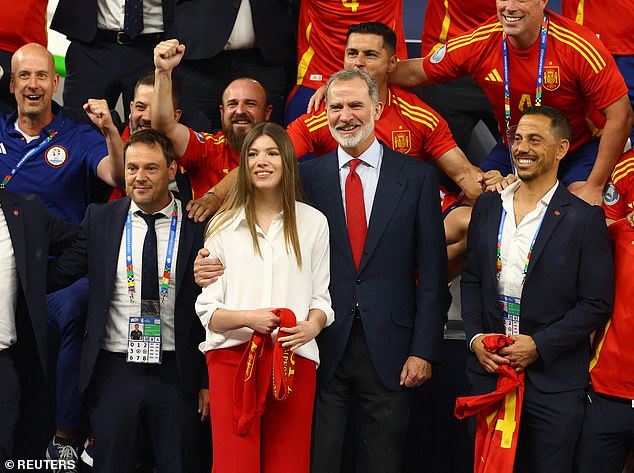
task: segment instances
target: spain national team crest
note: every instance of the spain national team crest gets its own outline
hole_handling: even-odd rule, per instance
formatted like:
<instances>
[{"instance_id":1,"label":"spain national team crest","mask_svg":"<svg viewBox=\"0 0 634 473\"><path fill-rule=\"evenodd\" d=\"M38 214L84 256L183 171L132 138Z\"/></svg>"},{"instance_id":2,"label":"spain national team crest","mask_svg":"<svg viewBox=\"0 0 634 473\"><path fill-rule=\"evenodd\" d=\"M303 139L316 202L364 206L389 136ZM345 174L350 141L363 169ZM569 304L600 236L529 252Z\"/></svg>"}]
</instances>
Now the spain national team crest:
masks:
<instances>
[{"instance_id":1,"label":"spain national team crest","mask_svg":"<svg viewBox=\"0 0 634 473\"><path fill-rule=\"evenodd\" d=\"M544 69L543 84L543 88L549 91L553 91L557 90L560 86L560 73L559 66L545 66Z\"/></svg>"},{"instance_id":2,"label":"spain national team crest","mask_svg":"<svg viewBox=\"0 0 634 473\"><path fill-rule=\"evenodd\" d=\"M411 147L411 134L410 130L393 130L392 133L392 148L396 151L401 153L406 154L410 151Z\"/></svg>"},{"instance_id":3,"label":"spain national team crest","mask_svg":"<svg viewBox=\"0 0 634 473\"><path fill-rule=\"evenodd\" d=\"M68 151L62 146L58 145L54 145L45 150L44 156L46 163L52 167L57 168L62 166L67 163L68 157Z\"/></svg>"}]
</instances>

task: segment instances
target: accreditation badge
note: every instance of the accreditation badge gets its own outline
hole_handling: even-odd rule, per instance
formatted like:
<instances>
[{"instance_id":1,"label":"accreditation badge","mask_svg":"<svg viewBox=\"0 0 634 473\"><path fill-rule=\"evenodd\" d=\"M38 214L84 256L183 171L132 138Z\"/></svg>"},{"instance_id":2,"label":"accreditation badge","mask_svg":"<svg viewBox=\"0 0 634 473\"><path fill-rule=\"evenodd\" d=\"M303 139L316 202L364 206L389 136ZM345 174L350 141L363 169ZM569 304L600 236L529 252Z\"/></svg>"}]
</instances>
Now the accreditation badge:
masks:
<instances>
[{"instance_id":1,"label":"accreditation badge","mask_svg":"<svg viewBox=\"0 0 634 473\"><path fill-rule=\"evenodd\" d=\"M161 364L161 359L162 329L160 317L129 317L128 339L127 362L133 363L150 364Z\"/></svg>"},{"instance_id":2,"label":"accreditation badge","mask_svg":"<svg viewBox=\"0 0 634 473\"><path fill-rule=\"evenodd\" d=\"M503 294L499 294L498 297L499 308L502 310L503 314L504 327L506 336L511 336L519 334L520 310L520 298Z\"/></svg>"}]
</instances>

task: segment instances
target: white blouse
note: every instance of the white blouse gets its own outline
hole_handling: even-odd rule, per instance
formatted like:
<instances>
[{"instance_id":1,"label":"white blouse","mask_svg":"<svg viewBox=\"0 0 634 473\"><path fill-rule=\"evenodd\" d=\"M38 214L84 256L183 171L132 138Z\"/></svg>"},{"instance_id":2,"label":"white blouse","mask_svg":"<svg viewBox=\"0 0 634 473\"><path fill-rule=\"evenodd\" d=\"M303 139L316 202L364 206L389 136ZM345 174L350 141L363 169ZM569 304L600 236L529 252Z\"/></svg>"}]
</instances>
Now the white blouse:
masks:
<instances>
[{"instance_id":1,"label":"white blouse","mask_svg":"<svg viewBox=\"0 0 634 473\"><path fill-rule=\"evenodd\" d=\"M235 346L248 341L254 331L246 327L220 333L209 330L208 325L215 309L243 310L265 308L287 308L294 311L297 321L306 320L310 309L321 309L327 316L326 326L333 322L334 314L328 289L330 277L329 231L326 218L321 212L301 202L296 202L296 222L302 258L302 269L298 267L294 253L287 247L284 236L282 212L273 219L266 234L260 228L256 228L261 257L256 254L243 209L223 228L205 241L205 246L210 252L210 256L220 259L225 269L224 273L216 282L204 288L196 303L196 311L206 331L206 340L198 346L202 352ZM319 354L315 339L295 350L296 354L319 363ZM273 339L278 334L276 329L272 334Z\"/></svg>"}]
</instances>

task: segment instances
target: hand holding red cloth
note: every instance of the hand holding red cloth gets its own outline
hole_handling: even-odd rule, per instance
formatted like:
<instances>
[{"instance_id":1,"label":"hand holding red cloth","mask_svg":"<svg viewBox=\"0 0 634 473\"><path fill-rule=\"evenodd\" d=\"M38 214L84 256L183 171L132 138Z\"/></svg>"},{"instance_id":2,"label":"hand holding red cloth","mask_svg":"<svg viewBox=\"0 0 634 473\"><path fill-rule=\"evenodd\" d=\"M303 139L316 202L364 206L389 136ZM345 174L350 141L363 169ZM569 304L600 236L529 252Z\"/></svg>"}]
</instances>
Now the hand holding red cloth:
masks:
<instances>
[{"instance_id":1,"label":"hand holding red cloth","mask_svg":"<svg viewBox=\"0 0 634 473\"><path fill-rule=\"evenodd\" d=\"M524 390L524 373L518 373L508 365L501 365L499 370L496 390L487 394L456 398L455 416L461 419L477 413L474 467L474 473L513 473ZM487 350L493 352L513 343L512 339L504 335L492 335L484 338L483 343Z\"/></svg>"}]
</instances>

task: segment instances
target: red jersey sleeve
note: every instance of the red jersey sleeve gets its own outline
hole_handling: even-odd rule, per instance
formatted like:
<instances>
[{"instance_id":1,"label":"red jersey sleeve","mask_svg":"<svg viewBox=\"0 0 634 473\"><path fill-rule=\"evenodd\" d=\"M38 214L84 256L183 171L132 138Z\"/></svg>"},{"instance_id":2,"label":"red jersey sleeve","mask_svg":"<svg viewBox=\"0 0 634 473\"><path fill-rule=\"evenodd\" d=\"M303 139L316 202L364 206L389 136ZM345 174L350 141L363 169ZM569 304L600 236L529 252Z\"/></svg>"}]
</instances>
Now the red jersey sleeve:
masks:
<instances>
[{"instance_id":1,"label":"red jersey sleeve","mask_svg":"<svg viewBox=\"0 0 634 473\"><path fill-rule=\"evenodd\" d=\"M603 195L603 207L606 217L613 220L618 220L625 217L634 210L634 150L630 150L622 156L616 165Z\"/></svg>"},{"instance_id":2,"label":"red jersey sleeve","mask_svg":"<svg viewBox=\"0 0 634 473\"><path fill-rule=\"evenodd\" d=\"M287 132L293 143L297 159L309 153L313 153L316 156L321 156L330 152L337 148L337 144L331 134L328 126L328 122L324 106L322 105L320 111L314 114L304 114L289 124L287 128Z\"/></svg>"},{"instance_id":3,"label":"red jersey sleeve","mask_svg":"<svg viewBox=\"0 0 634 473\"><path fill-rule=\"evenodd\" d=\"M194 175L200 174L204 168L205 159L203 159L207 154L207 146L205 145L205 141L213 138L212 134L201 132L196 132L189 128L189 141L186 150L178 162L189 174Z\"/></svg>"}]
</instances>

